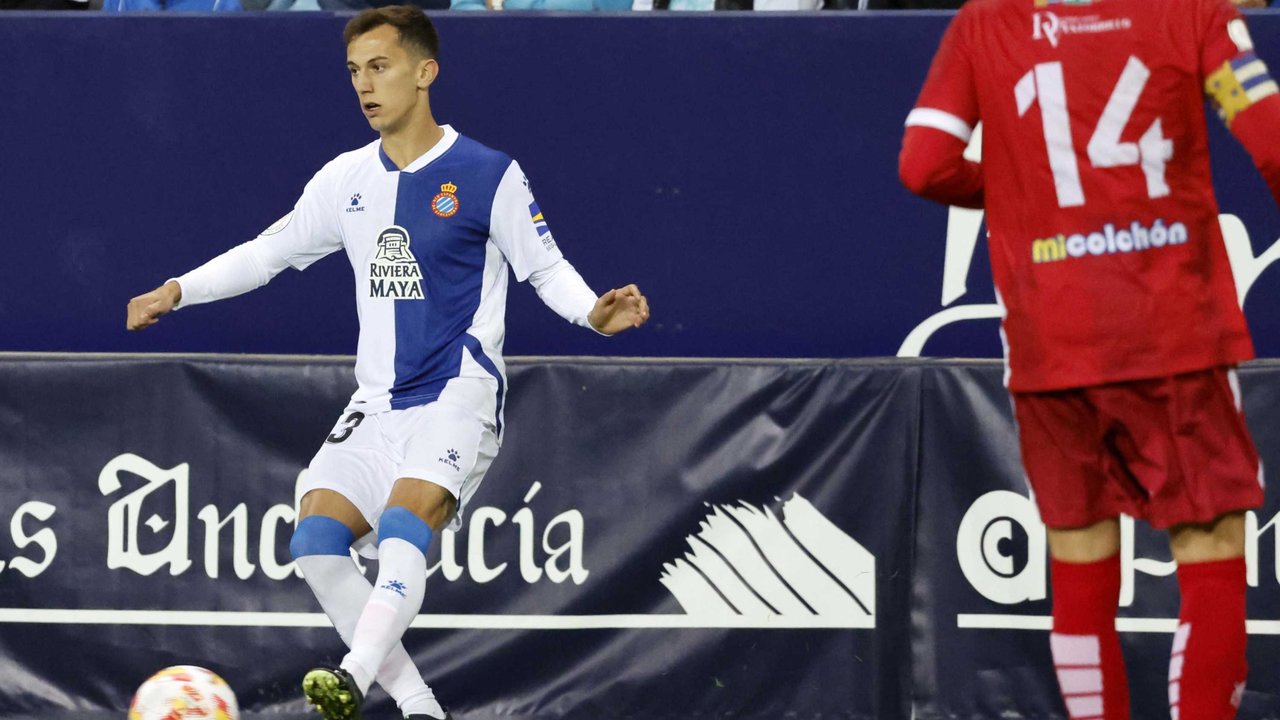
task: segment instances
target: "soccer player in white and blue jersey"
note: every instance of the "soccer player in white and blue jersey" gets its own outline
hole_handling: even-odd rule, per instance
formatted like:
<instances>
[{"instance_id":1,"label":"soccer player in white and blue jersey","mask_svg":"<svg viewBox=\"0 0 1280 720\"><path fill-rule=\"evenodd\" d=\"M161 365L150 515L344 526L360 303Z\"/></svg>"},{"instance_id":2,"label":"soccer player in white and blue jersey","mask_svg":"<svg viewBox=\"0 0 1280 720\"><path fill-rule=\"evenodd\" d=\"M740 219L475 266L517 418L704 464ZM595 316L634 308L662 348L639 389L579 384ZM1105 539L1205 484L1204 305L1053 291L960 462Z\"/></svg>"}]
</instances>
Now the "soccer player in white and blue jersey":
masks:
<instances>
[{"instance_id":1,"label":"soccer player in white and blue jersey","mask_svg":"<svg viewBox=\"0 0 1280 720\"><path fill-rule=\"evenodd\" d=\"M597 297L560 253L517 162L434 121L427 91L439 72L437 35L429 20L413 5L371 9L352 18L345 30L349 71L363 111L380 140L331 160L307 185L293 211L258 237L129 302L127 328L142 330L173 309L230 297L255 289L289 266L301 270L330 253L344 249L354 269L360 330L355 372L359 387L310 465L290 550L319 602L350 649L338 668L315 668L304 677L302 690L327 720L358 720L363 696L376 679L410 720L438 720L448 717L399 641L422 605L426 573L425 554L435 532L461 523L461 514L499 450L507 385L502 355L508 266L519 280L530 280L546 304L569 321L608 335L645 324L649 316L647 300L633 284ZM379 573L372 586L350 559L349 550L376 532Z\"/></svg>"}]
</instances>

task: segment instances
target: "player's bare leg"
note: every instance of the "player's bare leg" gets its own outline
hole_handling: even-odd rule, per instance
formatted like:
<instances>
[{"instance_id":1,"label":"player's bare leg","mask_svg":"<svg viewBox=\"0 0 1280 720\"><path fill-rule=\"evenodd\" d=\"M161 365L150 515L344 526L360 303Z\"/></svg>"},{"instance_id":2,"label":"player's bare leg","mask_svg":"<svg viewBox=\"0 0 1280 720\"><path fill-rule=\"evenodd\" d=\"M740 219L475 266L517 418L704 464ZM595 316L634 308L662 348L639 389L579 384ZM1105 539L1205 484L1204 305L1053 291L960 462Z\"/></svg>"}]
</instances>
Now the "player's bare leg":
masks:
<instances>
[{"instance_id":1,"label":"player's bare leg","mask_svg":"<svg viewBox=\"0 0 1280 720\"><path fill-rule=\"evenodd\" d=\"M1245 597L1246 573L1244 558L1244 512L1231 512L1208 523L1175 525L1170 531L1171 550L1178 565L1178 578L1182 599L1178 629L1174 637L1169 676L1170 711L1173 720L1225 720L1235 716L1244 690L1247 673L1245 651L1247 642Z\"/></svg>"},{"instance_id":2,"label":"player's bare leg","mask_svg":"<svg viewBox=\"0 0 1280 720\"><path fill-rule=\"evenodd\" d=\"M1052 562L1053 624L1051 647L1060 688L1070 717L1128 720L1129 700L1126 672L1115 625L1115 616L1119 600L1120 578L1119 560L1120 534L1118 518L1110 518L1086 527L1048 529L1048 542Z\"/></svg>"},{"instance_id":3,"label":"player's bare leg","mask_svg":"<svg viewBox=\"0 0 1280 720\"><path fill-rule=\"evenodd\" d=\"M1107 559L1117 554L1120 547L1120 532L1118 518L1111 518L1092 525L1080 528L1048 529L1047 536L1050 554L1053 559L1071 563L1091 563Z\"/></svg>"},{"instance_id":4,"label":"player's bare leg","mask_svg":"<svg viewBox=\"0 0 1280 720\"><path fill-rule=\"evenodd\" d=\"M302 569L309 585L345 643L350 646L356 624L373 588L348 555L351 541L369 533L371 528L358 509L340 493L326 489L316 489L307 493L301 501L299 529L290 545L296 561ZM398 642L390 651L378 671L377 680L395 700L406 717L430 719L447 717L430 688L426 685L411 658ZM328 697L342 692L342 688L326 687L325 678L311 677L310 682L304 679L304 691L313 702L359 706L353 693L347 700Z\"/></svg>"},{"instance_id":5,"label":"player's bare leg","mask_svg":"<svg viewBox=\"0 0 1280 720\"><path fill-rule=\"evenodd\" d=\"M434 533L442 529L455 513L456 500L446 489L427 481L402 477L395 483L379 522L379 574L351 634L350 651L337 669L317 668L308 673L304 680L304 690L327 720L356 720L361 717L359 706L375 677L375 671L383 665L402 637L421 607L426 581L426 553Z\"/></svg>"}]
</instances>

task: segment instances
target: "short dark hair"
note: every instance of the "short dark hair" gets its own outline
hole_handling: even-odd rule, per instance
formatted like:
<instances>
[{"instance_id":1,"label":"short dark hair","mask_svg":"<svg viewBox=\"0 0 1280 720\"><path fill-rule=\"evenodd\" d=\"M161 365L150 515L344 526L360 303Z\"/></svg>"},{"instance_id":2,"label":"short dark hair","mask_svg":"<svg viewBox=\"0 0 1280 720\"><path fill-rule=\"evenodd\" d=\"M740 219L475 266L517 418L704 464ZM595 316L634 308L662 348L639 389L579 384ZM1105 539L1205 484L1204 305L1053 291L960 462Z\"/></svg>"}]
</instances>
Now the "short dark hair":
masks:
<instances>
[{"instance_id":1,"label":"short dark hair","mask_svg":"<svg viewBox=\"0 0 1280 720\"><path fill-rule=\"evenodd\" d=\"M347 23L343 33L344 41L348 46L357 37L384 25L390 25L398 30L401 44L407 48L415 50L429 58L438 59L439 45L438 35L431 21L418 6L407 4L372 8L360 12Z\"/></svg>"}]
</instances>

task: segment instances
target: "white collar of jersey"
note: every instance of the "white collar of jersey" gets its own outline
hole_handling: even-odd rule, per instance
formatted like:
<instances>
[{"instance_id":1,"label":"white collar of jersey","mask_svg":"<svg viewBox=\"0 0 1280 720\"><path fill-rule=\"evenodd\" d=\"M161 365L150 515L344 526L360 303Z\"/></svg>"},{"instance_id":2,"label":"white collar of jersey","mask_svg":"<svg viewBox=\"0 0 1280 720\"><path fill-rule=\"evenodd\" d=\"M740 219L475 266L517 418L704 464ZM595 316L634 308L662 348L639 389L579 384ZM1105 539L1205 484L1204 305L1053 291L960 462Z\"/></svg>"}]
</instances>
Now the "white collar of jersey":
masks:
<instances>
[{"instance_id":1,"label":"white collar of jersey","mask_svg":"<svg viewBox=\"0 0 1280 720\"><path fill-rule=\"evenodd\" d=\"M443 137L425 153L407 165L401 172L384 152L380 140L378 144L378 153L387 171L413 173L419 171L447 152L455 143L459 135L450 125L440 126L444 132Z\"/></svg>"}]
</instances>

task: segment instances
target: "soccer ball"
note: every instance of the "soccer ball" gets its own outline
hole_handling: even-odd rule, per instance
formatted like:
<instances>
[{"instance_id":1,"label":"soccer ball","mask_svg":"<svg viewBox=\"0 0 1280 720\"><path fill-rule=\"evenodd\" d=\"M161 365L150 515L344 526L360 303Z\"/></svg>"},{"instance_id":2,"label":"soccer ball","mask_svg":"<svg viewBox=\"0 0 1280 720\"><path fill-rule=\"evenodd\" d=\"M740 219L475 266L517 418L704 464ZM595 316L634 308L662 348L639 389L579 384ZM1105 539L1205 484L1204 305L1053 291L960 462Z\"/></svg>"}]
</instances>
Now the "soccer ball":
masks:
<instances>
[{"instance_id":1,"label":"soccer ball","mask_svg":"<svg viewBox=\"0 0 1280 720\"><path fill-rule=\"evenodd\" d=\"M198 666L181 665L164 668L146 680L136 691L128 712L128 720L185 720L197 718L204 720L239 720L238 705L233 692L226 682L214 672Z\"/></svg>"}]
</instances>

